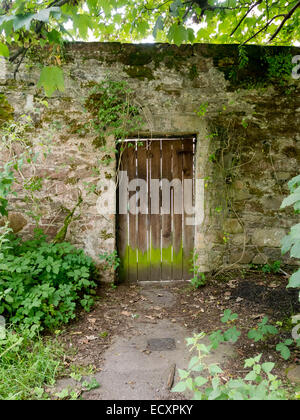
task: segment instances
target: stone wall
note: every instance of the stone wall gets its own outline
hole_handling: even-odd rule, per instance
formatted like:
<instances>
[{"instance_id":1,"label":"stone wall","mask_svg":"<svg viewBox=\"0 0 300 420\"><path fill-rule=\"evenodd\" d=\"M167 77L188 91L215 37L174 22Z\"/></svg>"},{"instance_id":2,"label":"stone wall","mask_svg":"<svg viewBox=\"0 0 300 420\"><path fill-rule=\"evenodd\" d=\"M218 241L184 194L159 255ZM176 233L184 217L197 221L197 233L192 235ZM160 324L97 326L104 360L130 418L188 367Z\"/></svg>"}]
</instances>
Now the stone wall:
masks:
<instances>
[{"instance_id":1,"label":"stone wall","mask_svg":"<svg viewBox=\"0 0 300 420\"><path fill-rule=\"evenodd\" d=\"M134 132L131 136L171 136L192 135L197 137L196 164L196 178L205 178L205 220L201 226L197 226L195 246L199 253L200 266L203 271L215 270L224 265L272 262L280 258L280 240L296 220L292 212L278 210L287 191L286 182L299 172L300 152L299 117L299 81L285 82L274 74L274 65L266 57L286 56L299 54L299 49L251 46L246 48L249 59L247 67L240 68L237 46L214 45L172 46L166 44L138 45L111 43L76 43L67 45L62 56L66 87L63 93L57 92L48 100L49 108L44 108L40 101L44 99L42 90L37 88L40 66L39 57L43 50L32 56L21 67L16 80L13 80L13 68L5 62L1 61L0 82L0 124L12 111L16 118L24 113L31 114L36 127L30 135L34 149L42 151L41 140L51 142L51 154L41 158L36 166L34 176L43 178L43 188L37 193L42 217L39 224L52 238L62 226L68 211L73 209L82 194L83 202L76 210L74 218L68 229L67 240L83 248L96 259L98 254L115 248L115 217L102 217L97 211L96 204L99 194L96 186L101 178L115 178L116 166L115 158L107 165L103 165L107 152L100 149L95 141L96 134L87 124L91 118L84 105L93 85L106 79L127 81L134 93L134 100L140 107L145 124L140 132ZM10 219L13 227L25 237L31 235L35 225L21 194L12 199ZM114 139L110 136L105 140L113 147ZM195 114L200 109L204 110L203 115Z\"/></svg>"}]
</instances>

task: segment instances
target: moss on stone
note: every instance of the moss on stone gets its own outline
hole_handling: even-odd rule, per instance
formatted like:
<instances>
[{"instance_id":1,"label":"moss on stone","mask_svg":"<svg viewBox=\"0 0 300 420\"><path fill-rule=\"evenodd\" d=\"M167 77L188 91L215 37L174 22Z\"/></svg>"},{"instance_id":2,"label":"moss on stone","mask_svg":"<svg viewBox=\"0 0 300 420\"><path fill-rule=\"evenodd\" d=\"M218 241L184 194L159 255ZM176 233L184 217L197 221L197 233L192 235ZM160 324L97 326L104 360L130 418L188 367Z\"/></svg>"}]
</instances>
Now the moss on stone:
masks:
<instances>
[{"instance_id":1,"label":"moss on stone","mask_svg":"<svg viewBox=\"0 0 300 420\"><path fill-rule=\"evenodd\" d=\"M300 150L293 146L287 146L282 149L282 153L283 153L289 158L300 158Z\"/></svg>"},{"instance_id":2,"label":"moss on stone","mask_svg":"<svg viewBox=\"0 0 300 420\"><path fill-rule=\"evenodd\" d=\"M79 120L73 119L69 121L69 127L68 132L71 134L76 134L80 136L78 137L83 137L90 132L86 123L81 123L77 121Z\"/></svg>"},{"instance_id":3,"label":"moss on stone","mask_svg":"<svg viewBox=\"0 0 300 420\"><path fill-rule=\"evenodd\" d=\"M189 75L189 79L193 81L196 78L198 74L197 67L195 64L192 64L191 68L190 66Z\"/></svg>"},{"instance_id":4,"label":"moss on stone","mask_svg":"<svg viewBox=\"0 0 300 420\"><path fill-rule=\"evenodd\" d=\"M105 178L108 179L112 179L112 174L107 172L105 172Z\"/></svg>"},{"instance_id":5,"label":"moss on stone","mask_svg":"<svg viewBox=\"0 0 300 420\"><path fill-rule=\"evenodd\" d=\"M124 68L124 70L131 78L135 78L143 80L146 79L150 80L154 80L155 79L152 69L148 67L135 66L131 66L127 68Z\"/></svg>"},{"instance_id":6,"label":"moss on stone","mask_svg":"<svg viewBox=\"0 0 300 420\"><path fill-rule=\"evenodd\" d=\"M75 177L71 177L67 179L66 178L65 184L68 185L76 185L78 183L79 179Z\"/></svg>"},{"instance_id":7,"label":"moss on stone","mask_svg":"<svg viewBox=\"0 0 300 420\"><path fill-rule=\"evenodd\" d=\"M70 136L66 135L60 135L60 141L61 143L65 143L69 141L68 140L70 139Z\"/></svg>"},{"instance_id":8,"label":"moss on stone","mask_svg":"<svg viewBox=\"0 0 300 420\"><path fill-rule=\"evenodd\" d=\"M100 234L100 238L104 240L106 240L114 238L114 237L113 233L110 233L106 231L108 230L104 229L102 230L101 230Z\"/></svg>"},{"instance_id":9,"label":"moss on stone","mask_svg":"<svg viewBox=\"0 0 300 420\"><path fill-rule=\"evenodd\" d=\"M93 146L97 147L95 148L100 148L104 146L105 146L106 142L106 139L102 136L97 136L99 137L95 137L92 142Z\"/></svg>"},{"instance_id":10,"label":"moss on stone","mask_svg":"<svg viewBox=\"0 0 300 420\"><path fill-rule=\"evenodd\" d=\"M291 60L293 48L285 47L268 47L251 45L244 47L244 53L247 58L247 62L243 65L240 64L239 50L237 45L226 46L222 45L220 49L214 44L213 58L214 64L218 69L224 73L226 79L230 81L230 90L234 90L239 87L246 89L254 89L266 87L271 84L278 88L286 86L291 78L291 73L293 65Z\"/></svg>"},{"instance_id":11,"label":"moss on stone","mask_svg":"<svg viewBox=\"0 0 300 420\"><path fill-rule=\"evenodd\" d=\"M153 55L152 55L150 50L145 52L137 50L138 51L130 52L132 53L122 55L120 60L123 64L131 66L144 66L151 63L153 60Z\"/></svg>"},{"instance_id":12,"label":"moss on stone","mask_svg":"<svg viewBox=\"0 0 300 420\"><path fill-rule=\"evenodd\" d=\"M0 93L0 126L4 124L6 122L12 119L13 117L14 110L7 100L6 96L2 93Z\"/></svg>"}]
</instances>

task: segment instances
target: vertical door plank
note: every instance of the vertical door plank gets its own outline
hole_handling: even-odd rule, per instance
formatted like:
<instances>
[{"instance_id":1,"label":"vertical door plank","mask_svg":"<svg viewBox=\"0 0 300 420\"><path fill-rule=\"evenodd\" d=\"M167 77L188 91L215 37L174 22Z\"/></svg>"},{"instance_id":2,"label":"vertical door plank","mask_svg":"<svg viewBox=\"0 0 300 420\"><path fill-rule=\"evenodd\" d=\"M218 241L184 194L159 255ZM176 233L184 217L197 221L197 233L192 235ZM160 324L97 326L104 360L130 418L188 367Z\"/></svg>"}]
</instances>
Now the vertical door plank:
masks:
<instances>
[{"instance_id":1,"label":"vertical door plank","mask_svg":"<svg viewBox=\"0 0 300 420\"><path fill-rule=\"evenodd\" d=\"M162 230L162 272L161 276L162 280L172 280L172 236L171 214L161 214ZM162 179L165 179L171 182L172 178L172 142L167 140L166 141L162 140ZM171 193L169 197L171 203Z\"/></svg>"},{"instance_id":2,"label":"vertical door plank","mask_svg":"<svg viewBox=\"0 0 300 420\"><path fill-rule=\"evenodd\" d=\"M150 258L149 248L147 243L148 217L148 191L147 168L147 143L146 141L141 144L141 142L138 142L137 151L137 175L138 179L145 181L145 188L140 186L138 206L139 204L138 225L137 243L138 253L138 281L146 281L150 280L150 272L149 268Z\"/></svg>"},{"instance_id":3,"label":"vertical door plank","mask_svg":"<svg viewBox=\"0 0 300 420\"><path fill-rule=\"evenodd\" d=\"M183 143L184 148L183 159L183 180L189 180L188 182L183 184L184 188L184 210L183 237L183 279L187 280L188 279L192 278L192 274L191 270L193 265L191 260L193 256L194 240L195 228L193 224L189 224L194 220L194 216L190 212L188 207L193 206L194 202L193 180L194 172L193 139L185 139Z\"/></svg>"},{"instance_id":4,"label":"vertical door plank","mask_svg":"<svg viewBox=\"0 0 300 420\"><path fill-rule=\"evenodd\" d=\"M137 215L132 213L136 212L136 205L135 201L136 195L136 191L129 191L129 199L130 203L129 214L129 234L128 257L128 280L131 282L136 282L138 278L137 277ZM131 180L136 179L136 142L132 142L129 144L128 142L128 153L127 166L128 178L129 184Z\"/></svg>"},{"instance_id":5,"label":"vertical door plank","mask_svg":"<svg viewBox=\"0 0 300 420\"><path fill-rule=\"evenodd\" d=\"M182 269L182 259L183 255L182 250L182 224L183 216L181 207L181 214L175 214L174 210L174 206L176 198L175 195L182 193L182 186L180 189L176 191L176 188L173 188L173 251L173 280L182 280L183 276ZM173 164L172 171L173 183L175 179L179 179L182 184L182 142L181 140L177 140L173 142L173 156L172 162ZM177 199L181 199L178 196Z\"/></svg>"},{"instance_id":6,"label":"vertical door plank","mask_svg":"<svg viewBox=\"0 0 300 420\"><path fill-rule=\"evenodd\" d=\"M128 281L128 268L129 258L128 245L129 241L128 232L128 222L129 224L128 215L128 210L126 214L122 214L118 213L118 229L117 244L118 254L120 259L119 278L122 282ZM120 171L127 171L128 159L128 149L126 143L121 150L119 158L120 160ZM118 200L120 199L120 193L118 188ZM118 210L120 206L118 201L117 206L118 206ZM126 207L128 208L128 201Z\"/></svg>"},{"instance_id":7,"label":"vertical door plank","mask_svg":"<svg viewBox=\"0 0 300 420\"><path fill-rule=\"evenodd\" d=\"M161 218L160 214L151 214L154 212L151 212L150 219L150 263L151 281L161 281ZM161 169L160 164L161 157L160 140L149 142L149 151L151 174L151 179L161 180ZM150 210L154 208L152 201L159 197L150 196Z\"/></svg>"}]
</instances>

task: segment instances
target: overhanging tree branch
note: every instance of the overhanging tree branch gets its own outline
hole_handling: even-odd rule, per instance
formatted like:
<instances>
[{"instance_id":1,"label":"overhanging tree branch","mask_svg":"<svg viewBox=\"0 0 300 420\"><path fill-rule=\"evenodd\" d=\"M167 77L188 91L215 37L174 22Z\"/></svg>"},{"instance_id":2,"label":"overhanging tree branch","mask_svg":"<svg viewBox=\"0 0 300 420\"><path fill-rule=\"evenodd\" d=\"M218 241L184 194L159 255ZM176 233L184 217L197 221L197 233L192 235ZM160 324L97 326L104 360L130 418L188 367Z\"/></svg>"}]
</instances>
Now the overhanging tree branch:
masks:
<instances>
[{"instance_id":1,"label":"overhanging tree branch","mask_svg":"<svg viewBox=\"0 0 300 420\"><path fill-rule=\"evenodd\" d=\"M271 42L278 34L281 30L288 19L291 18L291 17L300 5L300 1L298 1L294 7L287 13L281 23L277 29L271 37L268 42Z\"/></svg>"},{"instance_id":2,"label":"overhanging tree branch","mask_svg":"<svg viewBox=\"0 0 300 420\"><path fill-rule=\"evenodd\" d=\"M268 27L272 22L274 20L280 17L282 17L286 15L284 14L280 14L275 16L267 22L263 27L252 36L245 41L244 40L243 45L247 43L254 38L260 33L268 28Z\"/></svg>"},{"instance_id":3,"label":"overhanging tree branch","mask_svg":"<svg viewBox=\"0 0 300 420\"><path fill-rule=\"evenodd\" d=\"M242 18L237 25L233 30L230 35L231 36L233 35L242 23L244 20L252 10L262 2L262 0L260 0L258 1L251 6Z\"/></svg>"},{"instance_id":4,"label":"overhanging tree branch","mask_svg":"<svg viewBox=\"0 0 300 420\"><path fill-rule=\"evenodd\" d=\"M22 63L25 58L27 51L31 48L29 47L21 47L8 59L11 63L15 62L20 55L21 55L20 61L18 63L14 71L14 78L15 78ZM67 3L71 1L72 0L55 0L49 4L46 8L47 9L48 9L54 6L60 7ZM38 35L40 34L42 30L45 25L45 22L41 21L36 25L36 28L34 32Z\"/></svg>"}]
</instances>

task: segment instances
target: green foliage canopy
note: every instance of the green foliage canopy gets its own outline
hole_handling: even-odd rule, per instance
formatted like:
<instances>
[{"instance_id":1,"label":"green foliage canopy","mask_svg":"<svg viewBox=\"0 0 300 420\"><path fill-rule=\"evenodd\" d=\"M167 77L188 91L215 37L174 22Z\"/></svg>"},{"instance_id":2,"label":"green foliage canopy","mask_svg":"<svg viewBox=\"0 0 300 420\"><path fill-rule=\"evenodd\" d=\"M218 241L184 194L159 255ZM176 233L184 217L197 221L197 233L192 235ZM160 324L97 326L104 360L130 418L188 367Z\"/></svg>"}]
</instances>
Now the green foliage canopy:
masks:
<instances>
[{"instance_id":1,"label":"green foliage canopy","mask_svg":"<svg viewBox=\"0 0 300 420\"><path fill-rule=\"evenodd\" d=\"M136 40L140 40L152 34L157 41L166 41L178 44L189 42L242 43L247 42L264 43L271 40L273 43L290 44L299 39L299 20L300 2L296 0L292 1L279 0L274 2L267 0L192 0L188 1L176 0L169 0L164 2L159 0L89 0L85 1L75 0L45 0L36 2L32 0L20 0L12 1L4 0L0 6L0 30L8 42L14 41L25 47L35 40L41 44L60 42L64 39L70 38L87 40L91 37L98 40L117 40L126 42ZM1 53L7 56L7 51L1 46Z\"/></svg>"},{"instance_id":2,"label":"green foliage canopy","mask_svg":"<svg viewBox=\"0 0 300 420\"><path fill-rule=\"evenodd\" d=\"M173 43L179 46L183 43L207 42L212 43L250 43L290 45L296 42L300 34L300 1L240 0L128 0L42 0L38 1L28 0L0 0L0 55L16 63L16 73L28 51L37 46L46 47L54 50L66 41L85 40L133 42L146 39ZM48 96L57 89L63 91L63 75L56 67L60 66L60 59L54 53L54 62L45 62L46 68L42 70L40 83ZM8 47L11 43L18 48L10 55Z\"/></svg>"}]
</instances>

